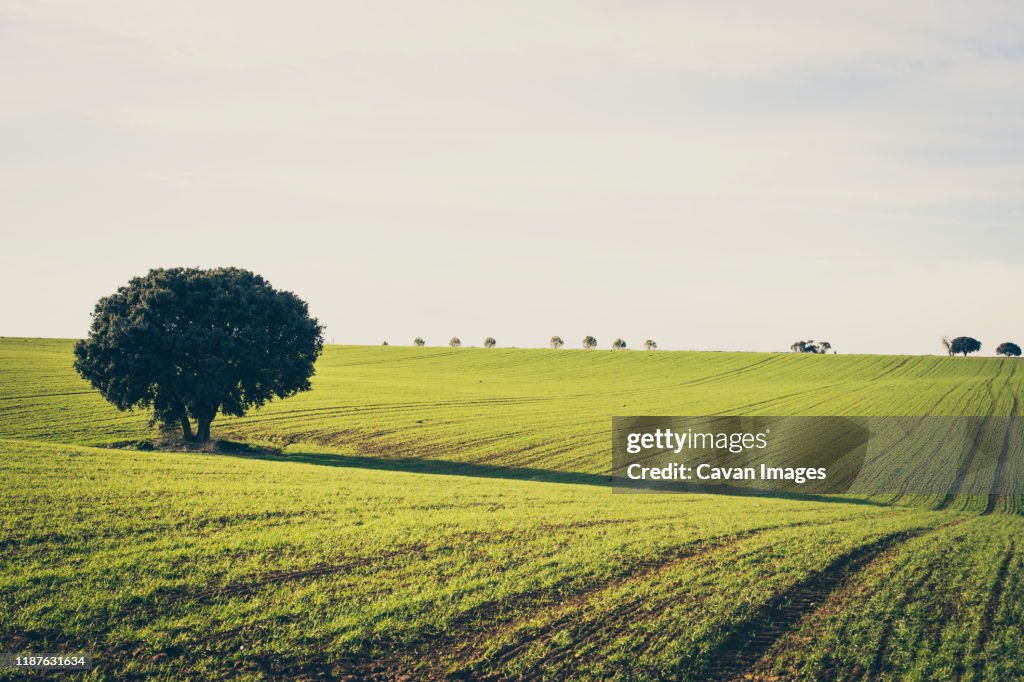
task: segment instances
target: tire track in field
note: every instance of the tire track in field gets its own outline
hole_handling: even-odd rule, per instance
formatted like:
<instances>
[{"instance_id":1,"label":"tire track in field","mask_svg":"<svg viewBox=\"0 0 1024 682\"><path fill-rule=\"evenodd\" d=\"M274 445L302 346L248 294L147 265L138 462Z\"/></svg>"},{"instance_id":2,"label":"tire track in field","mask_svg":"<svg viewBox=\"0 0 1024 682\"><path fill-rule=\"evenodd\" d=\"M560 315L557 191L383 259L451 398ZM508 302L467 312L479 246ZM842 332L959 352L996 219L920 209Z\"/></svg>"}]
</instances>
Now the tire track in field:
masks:
<instances>
[{"instance_id":1,"label":"tire track in field","mask_svg":"<svg viewBox=\"0 0 1024 682\"><path fill-rule=\"evenodd\" d=\"M373 564L382 563L400 557L405 558L412 556L422 559L428 557L431 553L425 545L417 544L377 555L352 559L335 563L320 563L301 569L271 571L257 575L248 581L213 587L182 595L183 599L199 601L214 598L245 595L267 586L300 579L330 575Z\"/></svg>"},{"instance_id":2,"label":"tire track in field","mask_svg":"<svg viewBox=\"0 0 1024 682\"><path fill-rule=\"evenodd\" d=\"M846 583L827 597L820 606L801 620L798 624L778 639L759 659L755 664L735 676L733 680L759 680L782 679L776 671L779 663L796 675L796 670L788 665L798 665L802 658L802 649L821 647L813 634L829 628L832 615L856 609L866 595L878 590L874 578L883 576L894 578L892 566L901 556L920 551L902 544L889 549L866 565L863 570L850 576ZM800 671L805 675L815 675L823 679L880 679L895 624L892 620L886 620L872 663L867 669L855 665L852 670L833 666L825 670L817 669ZM934 577L933 569L944 559L944 554L938 551L924 563L911 582L905 585L900 599L896 601L893 612L902 612L929 579ZM919 538L964 524L976 517L964 517L926 531Z\"/></svg>"},{"instance_id":3,"label":"tire track in field","mask_svg":"<svg viewBox=\"0 0 1024 682\"><path fill-rule=\"evenodd\" d=\"M251 576L244 580L224 585L214 585L195 591L170 591L162 594L162 598L171 598L177 601L201 601L220 598L246 595L268 586L295 580L326 576L370 565L381 564L400 558L407 560L411 558L422 560L450 551L453 546L450 542L430 549L423 542L372 555L331 562L321 562L304 568L269 571ZM596 519L540 524L537 529L544 532L573 531L595 527L633 523L670 520L678 517L668 515L635 519ZM486 539L516 535L516 531L469 531L453 537L448 540L464 540L468 538ZM146 604L143 610L150 611L164 605L162 601Z\"/></svg>"},{"instance_id":4,"label":"tire track in field","mask_svg":"<svg viewBox=\"0 0 1024 682\"><path fill-rule=\"evenodd\" d=\"M171 589L161 591L150 598L133 598L125 610L143 618L149 618L163 611L169 612L172 606L185 602L193 602L228 597L244 596L268 586L306 578L327 576L375 564L382 564L400 558L405 559L411 556L423 559L442 551L443 547L431 550L422 544L414 544L379 554L331 562L321 562L299 569L269 571L251 576L239 581L222 585L212 585L199 590Z\"/></svg>"},{"instance_id":5,"label":"tire track in field","mask_svg":"<svg viewBox=\"0 0 1024 682\"><path fill-rule=\"evenodd\" d=\"M908 490L912 482L920 476L925 475L931 470L932 461L922 458L914 458L922 460L903 477L899 491L893 499L894 502L910 494ZM914 428L920 427L928 417L935 416L936 409L954 392L963 388L961 385L955 384L948 389L938 398L930 409L918 418L914 424ZM873 463L879 459L887 457L889 452L893 451L909 439L913 431L907 431L905 435L897 440L886 452L880 453L868 461ZM948 507L952 500L944 501Z\"/></svg>"},{"instance_id":6,"label":"tire track in field","mask_svg":"<svg viewBox=\"0 0 1024 682\"><path fill-rule=\"evenodd\" d=\"M349 361L341 363L342 367L351 367L365 365L381 365L390 366L406 362L411 362L423 360L429 360L454 355L460 352L459 350L451 350L440 352L425 352L420 355L414 355L410 353L399 358L389 358L386 362L382 362L378 359ZM428 348L441 350L437 346Z\"/></svg>"},{"instance_id":7,"label":"tire track in field","mask_svg":"<svg viewBox=\"0 0 1024 682\"><path fill-rule=\"evenodd\" d=\"M776 643L787 634L797 629L804 619L819 608L831 595L844 587L852 576L893 548L913 538L937 530L936 528L919 528L890 533L839 556L822 569L813 573L772 598L754 614L736 627L706 655L706 664L692 674L695 678L713 680L743 678Z\"/></svg>"},{"instance_id":8,"label":"tire track in field","mask_svg":"<svg viewBox=\"0 0 1024 682\"><path fill-rule=\"evenodd\" d=\"M640 581L689 561L766 532L810 525L830 525L841 519L827 521L812 520L766 526L685 542L670 549L655 558L641 558L620 564L613 574L588 581L570 594L563 593L569 579L559 581L533 593L519 595L513 600L492 600L463 612L444 628L445 635L420 642L411 648L394 652L385 658L368 661L351 669L360 678L387 680L400 678L405 671L414 678L432 679L450 677L472 679L487 675L469 670L450 673L443 672L444 662L480 648L488 633L480 634L484 625L489 630L498 625L512 623L522 618L524 610L531 613L549 609L566 609L566 613L545 624L540 632L524 640L511 643L488 656L486 662L491 667L509 662L539 639L552 636L578 614L572 605L581 605L594 595L628 581Z\"/></svg>"},{"instance_id":9,"label":"tire track in field","mask_svg":"<svg viewBox=\"0 0 1024 682\"><path fill-rule=\"evenodd\" d=\"M958 390L964 388L959 384L954 384L939 397L935 402L933 406L924 416L932 416L937 408L939 408L944 401L953 393Z\"/></svg>"},{"instance_id":10,"label":"tire track in field","mask_svg":"<svg viewBox=\"0 0 1024 682\"><path fill-rule=\"evenodd\" d=\"M759 366L772 362L778 361L784 355L780 354L772 354L767 357L729 371L718 373L684 382L673 386L673 388L688 388L709 383L718 383L724 380L732 379L739 375L743 375L749 373Z\"/></svg>"},{"instance_id":11,"label":"tire track in field","mask_svg":"<svg viewBox=\"0 0 1024 682\"><path fill-rule=\"evenodd\" d=\"M323 407L313 407L283 410L277 410L261 415L252 415L231 424L255 424L287 420L296 420L340 416L389 414L398 412L418 410L427 408L468 407L479 407L483 405L513 405L545 402L559 399L551 396L498 396L473 399L460 399L425 401L391 402L359 404Z\"/></svg>"},{"instance_id":12,"label":"tire track in field","mask_svg":"<svg viewBox=\"0 0 1024 682\"><path fill-rule=\"evenodd\" d=\"M1009 574L1009 568L1015 555L1015 540L1010 536L1008 547L998 569L997 576L984 610L978 635L972 646L971 654L974 661L972 668L975 680L983 680L985 668L987 661L984 655L984 650L993 632L995 625L995 619Z\"/></svg>"},{"instance_id":13,"label":"tire track in field","mask_svg":"<svg viewBox=\"0 0 1024 682\"><path fill-rule=\"evenodd\" d=\"M886 667L886 663L889 658L892 640L894 634L895 624L893 620L887 620L884 624L868 675L868 679L878 679ZM907 608L924 585L931 576L931 570L942 557L936 557L934 561L927 564L919 577L904 588L904 592L897 601L894 612L902 612Z\"/></svg>"},{"instance_id":14,"label":"tire track in field","mask_svg":"<svg viewBox=\"0 0 1024 682\"><path fill-rule=\"evenodd\" d=\"M646 618L657 618L678 601L670 599L657 604L653 608L643 600L637 600L628 607L616 610L612 618L592 623L582 632L577 629L573 649L568 648L556 650L534 664L534 670L522 676L523 680L544 679L544 673L539 670L541 666L560 663L572 654L574 649L582 642L594 640L601 634L609 631L616 632L614 628L625 629L635 616L642 614ZM776 600L786 601L793 587L776 597L770 602L757 611L761 615L768 606ZM707 674L709 679L722 679L719 671L703 670L698 672L697 677ZM911 531L901 531L885 537L897 536L902 537L923 532L927 529L918 529ZM829 522L815 524L827 526L840 523L843 519L837 519ZM869 545L862 545L848 554L864 551ZM653 633L651 633L639 641L639 645L646 643ZM749 620L743 623L753 622ZM530 641L526 645L534 643Z\"/></svg>"},{"instance_id":15,"label":"tire track in field","mask_svg":"<svg viewBox=\"0 0 1024 682\"><path fill-rule=\"evenodd\" d=\"M323 562L301 569L269 571L255 575L245 580L188 592L179 590L161 592L156 599L143 602L134 599L125 610L134 616L148 619L160 614L173 604L245 596L265 587L308 578L318 578L377 564L384 564L399 558L406 561L411 557L424 560L444 554L452 548L447 544L432 548L420 543L385 552L341 561ZM330 673L331 667L320 662L276 656L260 663L264 671L291 678L298 672ZM673 515L667 515L638 519L596 519L544 524L537 528L548 532L565 530L571 532L596 526L675 519ZM248 626L237 626L224 630L201 633L189 642L189 652L208 652L216 645L240 636ZM127 660L139 655L141 642L129 641L101 649L109 661ZM517 531L469 531L458 535L459 538L486 538L514 535ZM183 658L188 652L180 647L171 647L155 653L173 658ZM342 668L354 665L367 666L366 660L350 654ZM50 639L67 644L66 648L74 648L81 643L70 644L65 634L57 632Z\"/></svg>"},{"instance_id":16,"label":"tire track in field","mask_svg":"<svg viewBox=\"0 0 1024 682\"><path fill-rule=\"evenodd\" d=\"M991 408L988 414L982 418L970 450L964 457L954 476L951 489L937 506L936 510L945 510L955 501L963 485L980 448L986 428L992 419ZM992 408L995 404L995 396L993 388L995 379L1002 371L1002 365L995 376L987 380L986 387Z\"/></svg>"},{"instance_id":17,"label":"tire track in field","mask_svg":"<svg viewBox=\"0 0 1024 682\"><path fill-rule=\"evenodd\" d=\"M489 633L474 637L468 643L453 635L446 637L454 643L432 641L426 650L416 652L412 661L426 661L427 678L484 679L502 679L502 675L496 671L527 652L539 642L549 642L567 627L573 626L575 644L596 640L616 627L623 628L636 616L655 617L676 603L673 599L652 604L644 600L637 600L617 610L607 618L586 623L582 628L574 625L581 609L597 595L627 583L643 583L673 570L682 564L700 560L740 542L768 532L806 526L827 527L850 519L835 518L781 524L742 531L705 540L698 540L677 547L674 555L622 567L618 575L596 583L555 602L526 603L525 608L534 613L548 609L562 612L533 632L525 633L493 652L487 653L485 659L468 663L461 670L442 672L445 661L465 659L467 653L485 651ZM543 676L539 669L562 661L573 652L568 649L558 649L548 653L542 660L533 663L533 672L519 674L519 679L538 679ZM524 618L522 602L517 602L514 609L501 619L486 618L487 626L514 622ZM888 511L856 517L863 520L887 516ZM399 677L392 668L390 675L380 679ZM475 669L476 665L486 665L486 671ZM424 675L418 669L414 675Z\"/></svg>"},{"instance_id":18,"label":"tire track in field","mask_svg":"<svg viewBox=\"0 0 1024 682\"><path fill-rule=\"evenodd\" d=\"M934 416L937 409L941 407L946 398L956 391L965 388L960 384L953 384L938 397L930 410L921 417L915 425L920 427L928 417ZM930 461L925 460L905 476L896 499L901 498L907 494L907 487L909 483L922 473L928 471L931 465ZM970 470L971 460L974 455L974 449L967 457L961 468L954 477L954 481L959 477L959 482L954 484L957 488L963 484L964 478ZM949 493L939 504L938 509L946 509L955 499L955 494ZM995 400L995 395L992 390L992 383L996 377L992 377L985 385L988 391L989 398L994 408ZM904 437L899 439L893 446L894 448L902 443L910 436L908 432ZM999 373L1003 370L1000 366Z\"/></svg>"},{"instance_id":19,"label":"tire track in field","mask_svg":"<svg viewBox=\"0 0 1024 682\"><path fill-rule=\"evenodd\" d=\"M729 411L738 413L738 416L758 416L749 414L750 409L764 406L779 403L788 399L815 393L826 392L835 389L841 388L842 384L825 384L806 389L800 390L795 392L782 395L778 395L767 399L749 403L740 406Z\"/></svg>"},{"instance_id":20,"label":"tire track in field","mask_svg":"<svg viewBox=\"0 0 1024 682\"><path fill-rule=\"evenodd\" d=\"M871 666L868 672L868 679L878 679L885 670L886 662L889 657L892 638L894 634L895 624L892 620L887 620L884 625ZM943 560L943 555L937 555L923 566L919 577L905 587L902 594L893 610L898 613L904 611L910 604L916 595L924 586L928 579L933 577L931 570L938 562ZM940 527L940 529L951 528L967 521L967 519L963 519Z\"/></svg>"},{"instance_id":21,"label":"tire track in field","mask_svg":"<svg viewBox=\"0 0 1024 682\"><path fill-rule=\"evenodd\" d=\"M896 363L896 364L890 367L884 372L876 378L882 378L892 374L897 370L903 367L914 358L910 356L905 356Z\"/></svg>"},{"instance_id":22,"label":"tire track in field","mask_svg":"<svg viewBox=\"0 0 1024 682\"><path fill-rule=\"evenodd\" d=\"M1000 454L997 461L992 486L988 495L986 505L982 515L991 515L1000 503L1004 502L1007 497L1006 493L1000 492L1010 461L1011 440L1017 421L1015 416L1018 408L1018 396L1013 393L1013 403L1007 425Z\"/></svg>"},{"instance_id":23,"label":"tire track in field","mask_svg":"<svg viewBox=\"0 0 1024 682\"><path fill-rule=\"evenodd\" d=\"M913 471L906 475L900 485L900 490L893 499L894 502L909 494L908 489L910 484L921 471L926 471L928 467L929 462L923 462L919 466L913 469ZM914 422L914 427L920 427L928 417L933 416L936 410L946 398L954 392L962 387L958 385L953 385L942 394L929 409ZM887 457L889 453L895 450L910 438L912 431L908 431L894 443L886 452L878 454L872 458L867 462L872 463L881 458Z\"/></svg>"},{"instance_id":24,"label":"tire track in field","mask_svg":"<svg viewBox=\"0 0 1024 682\"><path fill-rule=\"evenodd\" d=\"M605 620L588 622L585 628L575 628L574 648L556 649L534 663L532 670L519 676L524 680L544 679L542 667L563 662L579 644L595 640L610 627L622 627L642 611L644 616L655 617L669 607L674 602L666 601L652 606L642 600L636 600L627 607L616 610L613 617ZM613 581L594 590L576 595L573 599L556 607L565 609L565 613L544 625L540 632L524 638L516 644L504 647L486 661L491 670L498 670L526 652L540 641L550 642L565 628L571 626L579 611L570 607L583 604L594 594L626 581ZM752 538L762 532L805 524L788 524L784 526L760 529L756 532L738 534L724 541L697 548L693 552L653 567L648 571L628 574L629 582L644 582L653 576L669 572L680 564L699 559L738 542ZM493 672L481 676L485 679L501 679L500 675ZM473 679L469 670L461 671L463 679Z\"/></svg>"},{"instance_id":25,"label":"tire track in field","mask_svg":"<svg viewBox=\"0 0 1024 682\"><path fill-rule=\"evenodd\" d=\"M20 395L4 396L0 397L0 401L15 400L25 400L43 398L64 397L78 395L91 395L95 392L91 390L85 391L77 391L54 393L26 394Z\"/></svg>"}]
</instances>

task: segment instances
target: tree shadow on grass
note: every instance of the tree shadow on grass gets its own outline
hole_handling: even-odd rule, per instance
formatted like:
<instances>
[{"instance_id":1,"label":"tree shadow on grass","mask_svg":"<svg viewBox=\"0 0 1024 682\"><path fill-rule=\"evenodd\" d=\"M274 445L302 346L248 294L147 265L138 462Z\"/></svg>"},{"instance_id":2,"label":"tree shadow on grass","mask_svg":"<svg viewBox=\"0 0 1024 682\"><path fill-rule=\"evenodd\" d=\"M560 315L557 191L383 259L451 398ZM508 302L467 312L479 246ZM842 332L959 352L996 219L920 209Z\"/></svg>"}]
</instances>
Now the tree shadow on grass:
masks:
<instances>
[{"instance_id":1,"label":"tree shadow on grass","mask_svg":"<svg viewBox=\"0 0 1024 682\"><path fill-rule=\"evenodd\" d=\"M217 455L283 462L293 462L332 467L425 474L596 486L606 488L610 493L617 482L612 475L580 473L529 467L512 467L421 458L389 458L347 454L290 452L286 454L254 448L241 447L234 451L222 449ZM893 504L864 498L758 490L721 485L711 486L675 482L670 489L621 490L625 494L694 493L766 498L889 507Z\"/></svg>"}]
</instances>

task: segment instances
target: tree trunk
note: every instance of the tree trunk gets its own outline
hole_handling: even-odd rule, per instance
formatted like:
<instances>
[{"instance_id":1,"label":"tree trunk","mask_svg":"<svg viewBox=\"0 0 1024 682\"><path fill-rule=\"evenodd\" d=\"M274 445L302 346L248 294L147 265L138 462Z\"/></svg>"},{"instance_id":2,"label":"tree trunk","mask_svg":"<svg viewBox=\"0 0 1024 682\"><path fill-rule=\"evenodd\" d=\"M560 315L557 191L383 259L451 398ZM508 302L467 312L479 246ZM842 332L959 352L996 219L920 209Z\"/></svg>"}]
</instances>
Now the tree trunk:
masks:
<instances>
[{"instance_id":1,"label":"tree trunk","mask_svg":"<svg viewBox=\"0 0 1024 682\"><path fill-rule=\"evenodd\" d=\"M213 419L212 417L208 418L201 418L197 419L197 427L196 440L201 443L206 443L210 441L210 430Z\"/></svg>"},{"instance_id":2,"label":"tree trunk","mask_svg":"<svg viewBox=\"0 0 1024 682\"><path fill-rule=\"evenodd\" d=\"M182 430L182 437L185 442L193 442L194 438L190 422L186 412L184 408L181 408L178 413L178 417Z\"/></svg>"},{"instance_id":3,"label":"tree trunk","mask_svg":"<svg viewBox=\"0 0 1024 682\"><path fill-rule=\"evenodd\" d=\"M183 415L179 418L182 430L182 437L185 442L192 442L194 438L190 423L187 416Z\"/></svg>"}]
</instances>

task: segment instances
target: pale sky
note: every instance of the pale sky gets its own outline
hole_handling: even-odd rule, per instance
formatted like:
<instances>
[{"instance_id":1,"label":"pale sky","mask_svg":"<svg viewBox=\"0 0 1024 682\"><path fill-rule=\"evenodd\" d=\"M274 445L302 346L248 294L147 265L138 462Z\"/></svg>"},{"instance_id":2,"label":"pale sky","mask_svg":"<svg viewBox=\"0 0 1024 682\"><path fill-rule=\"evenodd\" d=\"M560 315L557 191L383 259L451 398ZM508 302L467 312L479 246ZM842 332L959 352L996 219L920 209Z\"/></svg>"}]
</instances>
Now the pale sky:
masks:
<instances>
[{"instance_id":1,"label":"pale sky","mask_svg":"<svg viewBox=\"0 0 1024 682\"><path fill-rule=\"evenodd\" d=\"M0 1L0 335L83 336L94 301L150 267L234 265L251 269L304 297L336 343L408 343L419 334L433 346L456 334L468 345L494 335L500 345L539 346L558 333L572 346L591 333L605 349L619 335L636 348L648 337L671 349L784 350L797 338L828 339L840 353L937 353L942 334L977 336L988 356L1002 340L1024 341L1020 288L1024 280L1024 19L1019 2L600 2L219 2Z\"/></svg>"}]
</instances>

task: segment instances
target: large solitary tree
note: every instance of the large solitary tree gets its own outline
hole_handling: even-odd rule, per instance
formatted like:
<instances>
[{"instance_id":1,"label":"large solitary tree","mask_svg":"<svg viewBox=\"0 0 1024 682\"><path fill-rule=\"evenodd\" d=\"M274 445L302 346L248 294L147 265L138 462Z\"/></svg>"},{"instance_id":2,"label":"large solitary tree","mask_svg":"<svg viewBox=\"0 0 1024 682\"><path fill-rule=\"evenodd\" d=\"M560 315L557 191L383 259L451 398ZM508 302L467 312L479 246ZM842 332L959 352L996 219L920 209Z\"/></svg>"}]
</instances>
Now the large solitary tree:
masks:
<instances>
[{"instance_id":1,"label":"large solitary tree","mask_svg":"<svg viewBox=\"0 0 1024 682\"><path fill-rule=\"evenodd\" d=\"M185 441L209 442L211 424L218 413L240 416L276 397L283 398L309 389L315 361L323 348L323 327L309 315L307 304L291 292L278 291L259 275L238 268L178 268L151 270L147 275L135 278L96 304L88 337L74 345L75 369L118 409L152 408L155 419L164 423L180 425Z\"/></svg>"}]
</instances>

